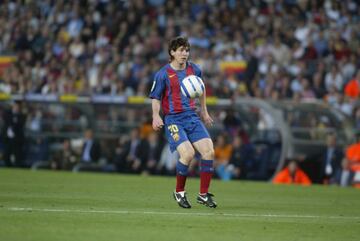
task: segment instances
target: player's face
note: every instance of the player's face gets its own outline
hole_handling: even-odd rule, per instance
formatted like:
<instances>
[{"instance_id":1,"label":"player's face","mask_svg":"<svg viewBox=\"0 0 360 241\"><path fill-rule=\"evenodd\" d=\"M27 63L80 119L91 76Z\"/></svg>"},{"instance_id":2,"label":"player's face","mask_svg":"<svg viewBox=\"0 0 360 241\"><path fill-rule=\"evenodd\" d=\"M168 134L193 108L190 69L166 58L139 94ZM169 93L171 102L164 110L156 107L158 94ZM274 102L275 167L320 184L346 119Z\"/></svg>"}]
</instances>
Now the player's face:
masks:
<instances>
[{"instance_id":1,"label":"player's face","mask_svg":"<svg viewBox=\"0 0 360 241\"><path fill-rule=\"evenodd\" d=\"M189 57L189 48L185 47L186 46L182 46L178 48L177 47L176 51L171 51L171 53L174 58L173 62L174 61L175 61L180 65L181 65L185 64Z\"/></svg>"}]
</instances>

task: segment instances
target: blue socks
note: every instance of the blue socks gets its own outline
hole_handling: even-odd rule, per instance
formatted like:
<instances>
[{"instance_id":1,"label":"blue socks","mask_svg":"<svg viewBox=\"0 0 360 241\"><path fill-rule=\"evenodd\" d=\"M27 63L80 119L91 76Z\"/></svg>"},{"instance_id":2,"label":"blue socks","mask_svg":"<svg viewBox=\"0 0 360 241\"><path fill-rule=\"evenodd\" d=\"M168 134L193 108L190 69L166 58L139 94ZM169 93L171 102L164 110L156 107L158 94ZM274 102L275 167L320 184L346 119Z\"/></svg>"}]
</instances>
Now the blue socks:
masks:
<instances>
[{"instance_id":1,"label":"blue socks","mask_svg":"<svg viewBox=\"0 0 360 241\"><path fill-rule=\"evenodd\" d=\"M214 171L213 164L213 160L201 160L200 165L200 172L212 172Z\"/></svg>"},{"instance_id":2,"label":"blue socks","mask_svg":"<svg viewBox=\"0 0 360 241\"><path fill-rule=\"evenodd\" d=\"M189 166L185 165L178 160L176 164L176 170L177 174L184 176L187 176L188 174L188 167Z\"/></svg>"}]
</instances>

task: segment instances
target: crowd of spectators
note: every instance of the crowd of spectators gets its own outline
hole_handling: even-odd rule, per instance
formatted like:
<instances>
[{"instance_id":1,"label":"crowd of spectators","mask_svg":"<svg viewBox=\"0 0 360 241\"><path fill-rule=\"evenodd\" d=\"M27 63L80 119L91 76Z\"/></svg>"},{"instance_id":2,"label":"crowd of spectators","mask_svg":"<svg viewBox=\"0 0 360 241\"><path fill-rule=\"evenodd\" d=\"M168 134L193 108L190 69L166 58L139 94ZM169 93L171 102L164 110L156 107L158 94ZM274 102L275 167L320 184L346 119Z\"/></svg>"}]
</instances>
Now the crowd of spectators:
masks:
<instances>
[{"instance_id":1,"label":"crowd of spectators","mask_svg":"<svg viewBox=\"0 0 360 241\"><path fill-rule=\"evenodd\" d=\"M221 98L254 97L262 99L303 101L322 100L355 120L356 128L360 129L360 108L357 103L360 93L360 7L358 1L350 0L339 1L335 0L246 0L240 1L200 0L194 1L166 0L136 0L132 1L92 0L66 1L40 0L31 1L9 0L0 2L0 55L14 55L18 59L0 75L0 93L13 94L70 94L90 96L99 94L132 96L136 95L147 96L155 73L168 60L167 45L170 39L179 35L188 36L191 46L191 60L201 66L208 94ZM231 175L241 177L240 169L245 165L236 159L236 154L241 155L240 146L248 141L243 135L241 139L229 140L239 153L228 152L226 161L218 161L231 164ZM152 162L144 167L141 158L123 163L115 160L117 170L135 172L145 169L151 173L158 171ZM121 156L127 148L130 154L129 161L135 154L130 151L131 141L125 138L120 138L115 154L119 160L125 160ZM246 68L233 72L224 71L220 66L224 62L246 62ZM31 129L39 131L38 120L42 114L34 108L29 116ZM141 142L142 148L151 150L155 148L148 144L157 136L149 135L148 139ZM218 174L229 180L229 173L219 165ZM110 122L109 115L118 120L117 114L106 113L103 119ZM62 165L56 161L52 163L54 168ZM157 149L152 155L162 156ZM64 141L64 147L68 149L69 141ZM164 166L173 167L164 161ZM62 113L71 116L75 113ZM110 126L104 121L104 127Z\"/></svg>"},{"instance_id":2,"label":"crowd of spectators","mask_svg":"<svg viewBox=\"0 0 360 241\"><path fill-rule=\"evenodd\" d=\"M0 80L0 91L11 94L20 93L65 94L90 95L94 94L147 95L155 71L168 60L167 49L168 40L177 35L187 35L192 46L191 55L192 60L201 66L209 94L225 98L241 96L254 96L259 98L282 99L322 99L349 115L355 115L352 102L359 97L359 83L360 73L355 73L359 69L360 39L360 9L357 1L349 0L340 1L332 0L288 0L276 1L268 0L220 1L214 0L182 1L147 0L123 1L100 0L58 1L3 1L0 5L0 55L8 54L17 55L17 62L5 71ZM228 74L220 71L220 61L244 61L248 64L244 73Z\"/></svg>"}]
</instances>

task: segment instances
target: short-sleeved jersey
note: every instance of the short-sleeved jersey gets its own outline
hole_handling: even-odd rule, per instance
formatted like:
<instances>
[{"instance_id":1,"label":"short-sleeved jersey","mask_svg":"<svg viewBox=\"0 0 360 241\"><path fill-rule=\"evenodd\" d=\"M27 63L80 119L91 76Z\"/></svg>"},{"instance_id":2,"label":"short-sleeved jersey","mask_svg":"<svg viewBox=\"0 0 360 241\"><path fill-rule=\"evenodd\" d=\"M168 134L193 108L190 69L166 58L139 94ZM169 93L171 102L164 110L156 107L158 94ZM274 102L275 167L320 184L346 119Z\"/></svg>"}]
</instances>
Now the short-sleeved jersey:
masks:
<instances>
[{"instance_id":1,"label":"short-sleeved jersey","mask_svg":"<svg viewBox=\"0 0 360 241\"><path fill-rule=\"evenodd\" d=\"M199 76L201 79L201 71L199 67L195 64L188 61L184 70L174 70L168 63L163 67L156 73L150 94L150 98L155 99L161 100L161 104L162 110L164 115L175 114L195 109L195 104L194 100L189 98L185 96L181 93L180 83L186 76L193 75Z\"/></svg>"}]
</instances>

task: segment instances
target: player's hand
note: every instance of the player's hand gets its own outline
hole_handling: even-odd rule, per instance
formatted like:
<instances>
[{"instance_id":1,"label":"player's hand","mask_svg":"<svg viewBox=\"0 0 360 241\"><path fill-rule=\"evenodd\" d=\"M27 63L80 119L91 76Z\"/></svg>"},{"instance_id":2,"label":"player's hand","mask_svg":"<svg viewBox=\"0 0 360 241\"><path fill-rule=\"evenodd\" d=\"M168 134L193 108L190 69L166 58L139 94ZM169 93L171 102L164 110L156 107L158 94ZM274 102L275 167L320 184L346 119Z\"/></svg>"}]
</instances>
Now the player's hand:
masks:
<instances>
[{"instance_id":1,"label":"player's hand","mask_svg":"<svg viewBox=\"0 0 360 241\"><path fill-rule=\"evenodd\" d=\"M153 117L152 126L155 131L157 131L161 129L164 125L162 118L158 115L154 116Z\"/></svg>"},{"instance_id":2,"label":"player's hand","mask_svg":"<svg viewBox=\"0 0 360 241\"><path fill-rule=\"evenodd\" d=\"M202 119L206 126L210 127L212 126L214 122L213 120L207 112L206 113L202 113L201 115Z\"/></svg>"}]
</instances>

